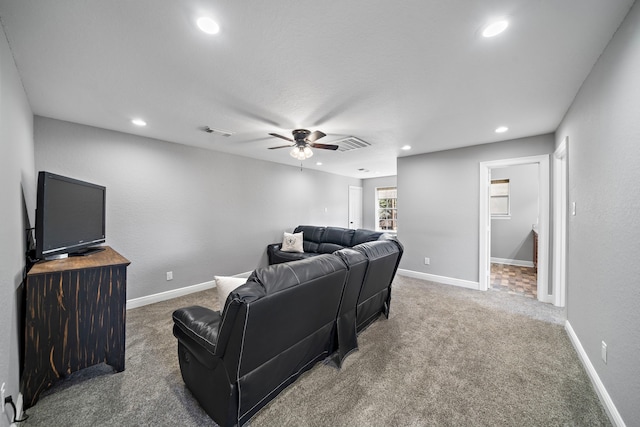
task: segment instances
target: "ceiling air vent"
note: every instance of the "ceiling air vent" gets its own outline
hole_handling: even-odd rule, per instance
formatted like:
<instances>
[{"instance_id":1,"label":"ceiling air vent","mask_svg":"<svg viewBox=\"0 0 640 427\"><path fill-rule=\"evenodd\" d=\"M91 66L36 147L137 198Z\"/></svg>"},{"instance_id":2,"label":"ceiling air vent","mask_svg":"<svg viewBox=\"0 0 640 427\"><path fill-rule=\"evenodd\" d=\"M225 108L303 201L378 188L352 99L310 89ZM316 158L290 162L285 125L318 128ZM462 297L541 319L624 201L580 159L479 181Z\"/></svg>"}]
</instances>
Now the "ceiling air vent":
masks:
<instances>
[{"instance_id":1,"label":"ceiling air vent","mask_svg":"<svg viewBox=\"0 0 640 427\"><path fill-rule=\"evenodd\" d=\"M224 130L220 129L212 128L208 126L205 126L201 129L208 133L218 134L223 136L228 137L234 134L234 132Z\"/></svg>"},{"instance_id":2,"label":"ceiling air vent","mask_svg":"<svg viewBox=\"0 0 640 427\"><path fill-rule=\"evenodd\" d=\"M365 148L371 145L371 144L356 137L350 136L337 141L331 143L339 145L338 151L349 151L357 149Z\"/></svg>"}]
</instances>

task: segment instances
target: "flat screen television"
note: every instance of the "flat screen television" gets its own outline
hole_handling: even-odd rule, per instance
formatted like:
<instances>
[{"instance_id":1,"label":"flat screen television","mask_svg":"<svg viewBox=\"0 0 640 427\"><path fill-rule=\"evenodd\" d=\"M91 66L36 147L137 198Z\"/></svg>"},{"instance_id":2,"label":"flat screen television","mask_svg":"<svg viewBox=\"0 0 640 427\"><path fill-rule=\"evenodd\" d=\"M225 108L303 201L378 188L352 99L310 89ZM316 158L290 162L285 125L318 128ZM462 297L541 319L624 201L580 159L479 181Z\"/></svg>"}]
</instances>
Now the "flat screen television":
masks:
<instances>
[{"instance_id":1,"label":"flat screen television","mask_svg":"<svg viewBox=\"0 0 640 427\"><path fill-rule=\"evenodd\" d=\"M85 255L102 249L90 247L105 242L105 215L106 187L44 171L40 171L38 177L36 221L35 233L36 241L36 258L41 259L54 259L77 255Z\"/></svg>"}]
</instances>

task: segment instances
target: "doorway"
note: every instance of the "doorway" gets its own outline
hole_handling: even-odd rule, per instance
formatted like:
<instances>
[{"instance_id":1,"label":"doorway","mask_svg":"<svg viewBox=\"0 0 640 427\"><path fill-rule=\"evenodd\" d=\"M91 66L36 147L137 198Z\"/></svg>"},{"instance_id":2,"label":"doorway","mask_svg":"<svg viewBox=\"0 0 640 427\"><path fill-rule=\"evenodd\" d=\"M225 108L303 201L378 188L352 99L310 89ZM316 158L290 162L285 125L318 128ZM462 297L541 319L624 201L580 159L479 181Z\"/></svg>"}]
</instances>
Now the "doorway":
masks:
<instances>
[{"instance_id":1,"label":"doorway","mask_svg":"<svg viewBox=\"0 0 640 427\"><path fill-rule=\"evenodd\" d=\"M489 285L491 289L529 298L537 299L537 268L536 255L537 230L539 211L539 167L538 163L491 168L490 212L491 216L491 244L490 248L491 278Z\"/></svg>"},{"instance_id":2,"label":"doorway","mask_svg":"<svg viewBox=\"0 0 640 427\"><path fill-rule=\"evenodd\" d=\"M548 285L549 243L549 155L534 156L485 162L480 162L480 185L479 240L480 244L479 251L479 290L488 290L491 278L491 230L490 197L491 177L493 169L521 165L538 164L538 220L537 227L538 237L535 255L537 259L537 279L536 287L538 301L554 303L554 296L550 293Z\"/></svg>"},{"instance_id":3,"label":"doorway","mask_svg":"<svg viewBox=\"0 0 640 427\"><path fill-rule=\"evenodd\" d=\"M363 191L362 187L349 186L348 209L348 228L353 229L358 229L362 228L363 213L362 202L362 195Z\"/></svg>"}]
</instances>

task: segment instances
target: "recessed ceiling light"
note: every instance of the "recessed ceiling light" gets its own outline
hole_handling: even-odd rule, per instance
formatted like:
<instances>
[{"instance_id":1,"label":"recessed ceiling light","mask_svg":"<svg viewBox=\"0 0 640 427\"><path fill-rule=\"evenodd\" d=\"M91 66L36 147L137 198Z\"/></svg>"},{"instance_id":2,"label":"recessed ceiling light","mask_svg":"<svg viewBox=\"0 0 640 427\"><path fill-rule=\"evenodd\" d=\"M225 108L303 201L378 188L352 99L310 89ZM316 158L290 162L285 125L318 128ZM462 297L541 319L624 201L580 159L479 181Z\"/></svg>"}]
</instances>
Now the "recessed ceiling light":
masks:
<instances>
[{"instance_id":1,"label":"recessed ceiling light","mask_svg":"<svg viewBox=\"0 0 640 427\"><path fill-rule=\"evenodd\" d=\"M318 161L317 163L316 161L316 165L318 166L321 166L323 163Z\"/></svg>"},{"instance_id":2,"label":"recessed ceiling light","mask_svg":"<svg viewBox=\"0 0 640 427\"><path fill-rule=\"evenodd\" d=\"M504 126L501 126L495 129L495 133L503 133L507 131L508 131L508 127Z\"/></svg>"},{"instance_id":3,"label":"recessed ceiling light","mask_svg":"<svg viewBox=\"0 0 640 427\"><path fill-rule=\"evenodd\" d=\"M405 146L401 147L401 149L407 151L405 150L410 150L412 147L409 145L403 145Z\"/></svg>"},{"instance_id":4,"label":"recessed ceiling light","mask_svg":"<svg viewBox=\"0 0 640 427\"><path fill-rule=\"evenodd\" d=\"M504 20L499 20L491 23L485 27L482 33L483 36L488 38L493 37L503 32L509 25L508 21L503 19Z\"/></svg>"},{"instance_id":5,"label":"recessed ceiling light","mask_svg":"<svg viewBox=\"0 0 640 427\"><path fill-rule=\"evenodd\" d=\"M148 124L143 120L138 118L136 119L132 119L131 122L132 123L135 125L140 126L145 126Z\"/></svg>"},{"instance_id":6,"label":"recessed ceiling light","mask_svg":"<svg viewBox=\"0 0 640 427\"><path fill-rule=\"evenodd\" d=\"M200 17L197 21L198 27L204 32L208 34L217 34L220 30L219 25L212 19L208 17Z\"/></svg>"}]
</instances>

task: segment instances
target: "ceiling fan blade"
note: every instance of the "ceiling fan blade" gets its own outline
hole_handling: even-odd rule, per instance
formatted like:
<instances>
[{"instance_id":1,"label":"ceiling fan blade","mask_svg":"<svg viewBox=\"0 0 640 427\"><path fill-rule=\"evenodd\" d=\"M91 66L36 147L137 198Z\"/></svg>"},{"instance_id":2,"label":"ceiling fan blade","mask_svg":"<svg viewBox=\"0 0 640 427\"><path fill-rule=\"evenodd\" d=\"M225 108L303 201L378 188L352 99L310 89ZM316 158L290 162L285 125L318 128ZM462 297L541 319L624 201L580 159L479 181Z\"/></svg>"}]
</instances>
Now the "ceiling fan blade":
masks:
<instances>
[{"instance_id":1,"label":"ceiling fan blade","mask_svg":"<svg viewBox=\"0 0 640 427\"><path fill-rule=\"evenodd\" d=\"M286 145L273 147L269 147L269 149L275 149L286 148L295 146L295 144L289 144L291 145Z\"/></svg>"},{"instance_id":2,"label":"ceiling fan blade","mask_svg":"<svg viewBox=\"0 0 640 427\"><path fill-rule=\"evenodd\" d=\"M307 136L306 140L311 143L315 142L317 140L326 136L326 134L320 131L318 131L316 130Z\"/></svg>"},{"instance_id":3,"label":"ceiling fan blade","mask_svg":"<svg viewBox=\"0 0 640 427\"><path fill-rule=\"evenodd\" d=\"M337 145L329 144L325 144L311 143L310 146L314 148L325 149L332 150L336 150L340 147Z\"/></svg>"},{"instance_id":4,"label":"ceiling fan blade","mask_svg":"<svg viewBox=\"0 0 640 427\"><path fill-rule=\"evenodd\" d=\"M276 137L292 142L294 142L294 140L290 138L274 133L270 133L268 134L274 137Z\"/></svg>"}]
</instances>

